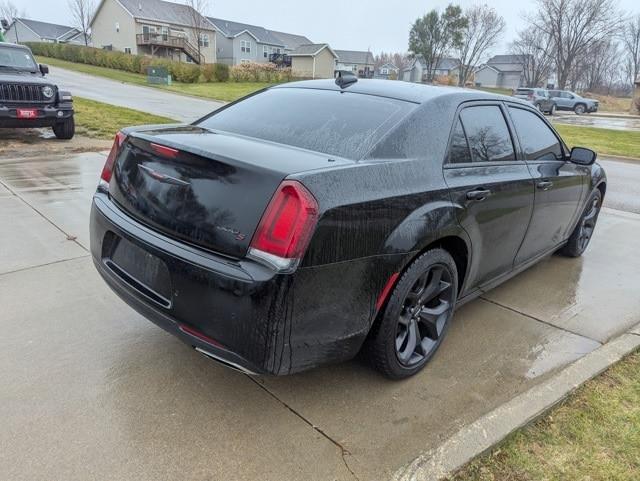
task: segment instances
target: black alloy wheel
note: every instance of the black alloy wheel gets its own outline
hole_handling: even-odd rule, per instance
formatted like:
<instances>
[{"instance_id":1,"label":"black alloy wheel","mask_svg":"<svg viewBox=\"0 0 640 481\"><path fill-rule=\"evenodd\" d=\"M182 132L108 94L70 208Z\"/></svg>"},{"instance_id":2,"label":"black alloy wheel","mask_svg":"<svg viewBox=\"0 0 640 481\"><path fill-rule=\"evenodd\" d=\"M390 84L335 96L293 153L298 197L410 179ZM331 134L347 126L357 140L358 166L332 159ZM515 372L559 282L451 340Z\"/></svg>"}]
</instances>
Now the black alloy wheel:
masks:
<instances>
[{"instance_id":1,"label":"black alloy wheel","mask_svg":"<svg viewBox=\"0 0 640 481\"><path fill-rule=\"evenodd\" d=\"M445 325L449 318L453 305L452 292L452 276L445 265L434 264L417 279L404 300L402 309L398 319L396 335L396 353L401 364L410 368L420 363L434 351L443 332Z\"/></svg>"},{"instance_id":2,"label":"black alloy wheel","mask_svg":"<svg viewBox=\"0 0 640 481\"><path fill-rule=\"evenodd\" d=\"M458 274L455 262L448 252L440 248L435 248L427 251L410 264L400 278L373 326L363 348L363 354L376 369L391 379L400 379L408 377L420 371L435 353L444 338L454 311L458 292Z\"/></svg>"},{"instance_id":3,"label":"black alloy wheel","mask_svg":"<svg viewBox=\"0 0 640 481\"><path fill-rule=\"evenodd\" d=\"M566 245L559 251L564 255L571 257L578 257L584 253L593 235L602 203L602 195L599 189L595 189L588 201L582 216L571 235Z\"/></svg>"}]
</instances>

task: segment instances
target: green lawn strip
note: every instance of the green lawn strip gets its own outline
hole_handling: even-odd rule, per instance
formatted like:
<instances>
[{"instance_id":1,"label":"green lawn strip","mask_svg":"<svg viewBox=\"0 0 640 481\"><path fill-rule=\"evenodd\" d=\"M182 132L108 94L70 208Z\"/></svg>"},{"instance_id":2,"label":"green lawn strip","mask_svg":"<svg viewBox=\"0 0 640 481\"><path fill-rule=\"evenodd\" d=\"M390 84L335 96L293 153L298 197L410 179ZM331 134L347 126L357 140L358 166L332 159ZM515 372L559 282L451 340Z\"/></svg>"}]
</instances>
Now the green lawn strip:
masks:
<instances>
[{"instance_id":1,"label":"green lawn strip","mask_svg":"<svg viewBox=\"0 0 640 481\"><path fill-rule=\"evenodd\" d=\"M221 101L233 101L272 84L263 82L225 82L197 83L193 84L174 82L170 86L154 85L148 84L145 75L79 63L70 62L48 57L38 57L38 61L54 68L58 67L91 75L102 77L121 82L157 88L183 94L191 95Z\"/></svg>"},{"instance_id":2,"label":"green lawn strip","mask_svg":"<svg viewBox=\"0 0 640 481\"><path fill-rule=\"evenodd\" d=\"M589 127L575 126L556 123L553 125L570 147L577 146L588 147L603 155L616 155L640 159L640 132L636 131L626 131Z\"/></svg>"},{"instance_id":3,"label":"green lawn strip","mask_svg":"<svg viewBox=\"0 0 640 481\"><path fill-rule=\"evenodd\" d=\"M171 119L154 115L139 111L94 101L82 98L74 97L74 102L76 129L78 134L93 138L106 139L112 139L117 131L127 126L145 124L153 124L176 123Z\"/></svg>"},{"instance_id":4,"label":"green lawn strip","mask_svg":"<svg viewBox=\"0 0 640 481\"><path fill-rule=\"evenodd\" d=\"M580 388L562 404L534 423L517 431L490 452L477 458L447 479L457 481L634 481L640 480L640 353L636 352Z\"/></svg>"}]
</instances>

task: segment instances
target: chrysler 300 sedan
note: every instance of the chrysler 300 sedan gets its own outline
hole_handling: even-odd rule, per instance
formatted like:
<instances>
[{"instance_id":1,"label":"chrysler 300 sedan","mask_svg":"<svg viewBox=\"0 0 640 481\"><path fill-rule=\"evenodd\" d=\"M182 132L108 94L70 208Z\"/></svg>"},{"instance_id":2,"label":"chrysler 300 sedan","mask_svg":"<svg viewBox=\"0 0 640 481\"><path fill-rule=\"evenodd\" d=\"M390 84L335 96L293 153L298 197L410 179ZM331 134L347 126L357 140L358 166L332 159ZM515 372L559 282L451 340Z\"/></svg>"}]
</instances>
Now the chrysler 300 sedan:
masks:
<instances>
[{"instance_id":1,"label":"chrysler 300 sedan","mask_svg":"<svg viewBox=\"0 0 640 481\"><path fill-rule=\"evenodd\" d=\"M592 236L606 189L606 177L593 151L577 147L570 150L542 115L525 101L472 90L342 77L337 80L295 82L272 87L225 106L190 125L129 127L118 133L103 170L91 211L91 251L96 267L110 287L134 309L208 357L244 372L281 375L297 372L327 363L343 361L360 354L389 378L404 378L421 370L441 344L456 308L556 251L575 258L584 252Z\"/></svg>"}]
</instances>

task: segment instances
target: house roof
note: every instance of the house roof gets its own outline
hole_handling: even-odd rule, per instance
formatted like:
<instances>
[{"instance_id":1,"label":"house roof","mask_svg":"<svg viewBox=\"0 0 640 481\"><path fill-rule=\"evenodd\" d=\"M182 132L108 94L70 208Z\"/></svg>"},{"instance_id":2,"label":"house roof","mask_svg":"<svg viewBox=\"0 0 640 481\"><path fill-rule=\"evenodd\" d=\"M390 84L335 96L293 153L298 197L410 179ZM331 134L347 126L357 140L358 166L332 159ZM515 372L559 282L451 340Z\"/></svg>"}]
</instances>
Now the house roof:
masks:
<instances>
[{"instance_id":1,"label":"house roof","mask_svg":"<svg viewBox=\"0 0 640 481\"><path fill-rule=\"evenodd\" d=\"M400 69L392 63L386 63L378 67L378 69L382 69L385 68L393 70L397 72Z\"/></svg>"},{"instance_id":2,"label":"house roof","mask_svg":"<svg viewBox=\"0 0 640 481\"><path fill-rule=\"evenodd\" d=\"M367 51L334 50L339 59L340 63L353 64L368 64L373 65L375 61L373 56L371 52Z\"/></svg>"},{"instance_id":3,"label":"house roof","mask_svg":"<svg viewBox=\"0 0 640 481\"><path fill-rule=\"evenodd\" d=\"M491 58L487 61L487 64L523 64L525 59L523 55L514 55L508 54L510 55L496 55Z\"/></svg>"},{"instance_id":4,"label":"house roof","mask_svg":"<svg viewBox=\"0 0 640 481\"><path fill-rule=\"evenodd\" d=\"M301 45L314 43L306 37L301 35L292 34L270 30L269 32L281 41L285 48L293 50L297 49Z\"/></svg>"},{"instance_id":5,"label":"house roof","mask_svg":"<svg viewBox=\"0 0 640 481\"><path fill-rule=\"evenodd\" d=\"M245 32L249 33L257 42L284 47L284 43L269 31L263 27L211 17L206 17L216 28L220 32L228 38L233 38Z\"/></svg>"},{"instance_id":6,"label":"house roof","mask_svg":"<svg viewBox=\"0 0 640 481\"><path fill-rule=\"evenodd\" d=\"M437 70L451 70L460 66L460 60L456 58L443 58L441 59L440 59L436 67Z\"/></svg>"},{"instance_id":7,"label":"house roof","mask_svg":"<svg viewBox=\"0 0 640 481\"><path fill-rule=\"evenodd\" d=\"M135 18L163 23L190 27L194 25L194 16L199 19L199 26L201 29L214 30L213 26L202 16L196 12L190 7L186 5L160 0L115 0L119 3ZM102 0L91 22L94 22L105 0Z\"/></svg>"},{"instance_id":8,"label":"house roof","mask_svg":"<svg viewBox=\"0 0 640 481\"><path fill-rule=\"evenodd\" d=\"M68 35L73 36L77 35L81 32L74 27L49 23L25 18L17 18L14 20L20 22L26 26L41 38L57 40Z\"/></svg>"},{"instance_id":9,"label":"house roof","mask_svg":"<svg viewBox=\"0 0 640 481\"><path fill-rule=\"evenodd\" d=\"M315 56L327 47L334 57L338 57L336 53L326 42L321 44L307 44L301 45L295 50L288 55L293 56Z\"/></svg>"}]
</instances>

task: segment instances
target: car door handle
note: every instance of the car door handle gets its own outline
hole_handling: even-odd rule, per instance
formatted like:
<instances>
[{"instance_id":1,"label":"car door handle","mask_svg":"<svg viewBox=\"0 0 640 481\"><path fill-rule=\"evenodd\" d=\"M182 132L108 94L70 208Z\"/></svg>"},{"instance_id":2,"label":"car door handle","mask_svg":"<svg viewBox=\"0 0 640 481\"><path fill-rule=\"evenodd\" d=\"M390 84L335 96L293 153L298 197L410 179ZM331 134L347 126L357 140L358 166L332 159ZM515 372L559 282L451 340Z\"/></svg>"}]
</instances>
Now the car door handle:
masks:
<instances>
[{"instance_id":1,"label":"car door handle","mask_svg":"<svg viewBox=\"0 0 640 481\"><path fill-rule=\"evenodd\" d=\"M473 190L466 193L466 198L469 200L481 201L487 198L492 193L491 190L481 189L477 189L479 190Z\"/></svg>"},{"instance_id":2,"label":"car door handle","mask_svg":"<svg viewBox=\"0 0 640 481\"><path fill-rule=\"evenodd\" d=\"M548 190L553 186L553 182L549 181L542 181L537 183L537 188L544 191Z\"/></svg>"}]
</instances>

